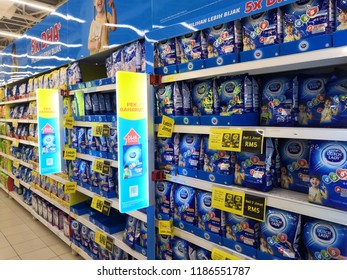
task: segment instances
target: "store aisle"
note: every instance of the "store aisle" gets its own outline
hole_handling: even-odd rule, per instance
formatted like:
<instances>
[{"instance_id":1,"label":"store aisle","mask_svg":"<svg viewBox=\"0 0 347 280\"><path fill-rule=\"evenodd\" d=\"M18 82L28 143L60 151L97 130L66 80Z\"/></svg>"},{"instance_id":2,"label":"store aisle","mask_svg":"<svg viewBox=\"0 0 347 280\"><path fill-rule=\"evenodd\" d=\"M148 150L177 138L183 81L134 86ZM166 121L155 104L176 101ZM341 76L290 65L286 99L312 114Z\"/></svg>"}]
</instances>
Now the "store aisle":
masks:
<instances>
[{"instance_id":1,"label":"store aisle","mask_svg":"<svg viewBox=\"0 0 347 280\"><path fill-rule=\"evenodd\" d=\"M71 248L58 237L38 221L33 219L30 213L20 206L16 201L9 199L7 194L2 190L0 188L0 260L55 260L82 260L81 256L74 256L71 252Z\"/></svg>"}]
</instances>

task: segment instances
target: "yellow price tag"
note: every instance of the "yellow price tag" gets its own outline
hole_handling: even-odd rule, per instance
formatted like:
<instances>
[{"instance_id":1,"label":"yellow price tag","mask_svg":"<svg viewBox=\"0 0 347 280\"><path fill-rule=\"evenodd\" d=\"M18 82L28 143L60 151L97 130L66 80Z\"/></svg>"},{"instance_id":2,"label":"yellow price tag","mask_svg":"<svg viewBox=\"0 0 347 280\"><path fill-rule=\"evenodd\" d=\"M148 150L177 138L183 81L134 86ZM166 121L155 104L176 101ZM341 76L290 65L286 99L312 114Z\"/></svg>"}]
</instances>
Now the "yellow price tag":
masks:
<instances>
[{"instance_id":1,"label":"yellow price tag","mask_svg":"<svg viewBox=\"0 0 347 280\"><path fill-rule=\"evenodd\" d=\"M12 124L13 127L16 128L18 127L18 121L13 121Z\"/></svg>"},{"instance_id":2,"label":"yellow price tag","mask_svg":"<svg viewBox=\"0 0 347 280\"><path fill-rule=\"evenodd\" d=\"M94 159L93 166L92 170L95 172L100 173L104 175L109 175L110 171L110 162L102 160L103 159Z\"/></svg>"},{"instance_id":3,"label":"yellow price tag","mask_svg":"<svg viewBox=\"0 0 347 280\"><path fill-rule=\"evenodd\" d=\"M92 130L92 136L99 137L103 136L103 124L101 124L93 123Z\"/></svg>"},{"instance_id":4,"label":"yellow price tag","mask_svg":"<svg viewBox=\"0 0 347 280\"><path fill-rule=\"evenodd\" d=\"M162 118L162 122L158 127L158 132L157 136L160 137L168 137L168 138L172 137L172 135L174 128L174 119L170 118L166 116L163 116Z\"/></svg>"},{"instance_id":5,"label":"yellow price tag","mask_svg":"<svg viewBox=\"0 0 347 280\"><path fill-rule=\"evenodd\" d=\"M226 189L216 187L212 187L212 207L218 209L235 214L243 216L243 209L245 198L245 194L241 192L238 192Z\"/></svg>"},{"instance_id":6,"label":"yellow price tag","mask_svg":"<svg viewBox=\"0 0 347 280\"><path fill-rule=\"evenodd\" d=\"M16 160L14 160L13 163L13 165L15 168L19 168L20 164L20 162Z\"/></svg>"},{"instance_id":7,"label":"yellow price tag","mask_svg":"<svg viewBox=\"0 0 347 280\"><path fill-rule=\"evenodd\" d=\"M64 153L64 159L67 160L76 160L77 154L77 150L73 148L65 148Z\"/></svg>"},{"instance_id":8,"label":"yellow price tag","mask_svg":"<svg viewBox=\"0 0 347 280\"><path fill-rule=\"evenodd\" d=\"M113 251L114 242L112 238L102 232L98 230L95 230L95 234L94 241L102 247L106 249L107 250L112 253Z\"/></svg>"},{"instance_id":9,"label":"yellow price tag","mask_svg":"<svg viewBox=\"0 0 347 280\"><path fill-rule=\"evenodd\" d=\"M12 142L12 146L14 147L18 147L19 145L19 140L18 139L14 139Z\"/></svg>"},{"instance_id":10,"label":"yellow price tag","mask_svg":"<svg viewBox=\"0 0 347 280\"><path fill-rule=\"evenodd\" d=\"M74 120L73 117L66 117L64 123L64 127L68 129L73 129L74 124Z\"/></svg>"},{"instance_id":11,"label":"yellow price tag","mask_svg":"<svg viewBox=\"0 0 347 280\"><path fill-rule=\"evenodd\" d=\"M209 139L208 148L214 150L225 150L239 152L241 151L241 142L243 130L233 129L225 129L211 128L210 130L210 134Z\"/></svg>"},{"instance_id":12,"label":"yellow price tag","mask_svg":"<svg viewBox=\"0 0 347 280\"><path fill-rule=\"evenodd\" d=\"M168 235L172 236L174 235L173 228L174 230L173 224L173 220L171 219L169 220L159 220L158 222L158 226L159 234L164 235Z\"/></svg>"},{"instance_id":13,"label":"yellow price tag","mask_svg":"<svg viewBox=\"0 0 347 280\"><path fill-rule=\"evenodd\" d=\"M14 179L14 185L19 188L20 187L20 183L19 179Z\"/></svg>"},{"instance_id":14,"label":"yellow price tag","mask_svg":"<svg viewBox=\"0 0 347 280\"><path fill-rule=\"evenodd\" d=\"M105 200L102 198L98 196L93 196L91 206L92 208L100 212L102 212L104 203Z\"/></svg>"},{"instance_id":15,"label":"yellow price tag","mask_svg":"<svg viewBox=\"0 0 347 280\"><path fill-rule=\"evenodd\" d=\"M64 193L71 194L76 193L77 187L77 183L75 182L67 182L65 185L64 189Z\"/></svg>"},{"instance_id":16,"label":"yellow price tag","mask_svg":"<svg viewBox=\"0 0 347 280\"><path fill-rule=\"evenodd\" d=\"M211 256L212 260L240 260L242 259L231 254L217 248L214 248L213 247Z\"/></svg>"}]
</instances>

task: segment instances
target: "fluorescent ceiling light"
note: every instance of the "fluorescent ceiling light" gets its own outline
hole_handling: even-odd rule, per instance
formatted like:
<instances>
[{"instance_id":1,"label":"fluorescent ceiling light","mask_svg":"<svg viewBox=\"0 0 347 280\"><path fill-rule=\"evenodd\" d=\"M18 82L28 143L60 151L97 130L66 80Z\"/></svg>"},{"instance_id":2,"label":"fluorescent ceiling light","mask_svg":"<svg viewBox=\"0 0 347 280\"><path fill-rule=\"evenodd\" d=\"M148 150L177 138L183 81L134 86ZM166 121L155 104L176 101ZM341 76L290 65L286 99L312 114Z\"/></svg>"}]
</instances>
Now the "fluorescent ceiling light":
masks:
<instances>
[{"instance_id":1,"label":"fluorescent ceiling light","mask_svg":"<svg viewBox=\"0 0 347 280\"><path fill-rule=\"evenodd\" d=\"M8 37L17 38L17 39L21 37L21 36L20 34L8 32L0 31L0 35L3 36Z\"/></svg>"},{"instance_id":2,"label":"fluorescent ceiling light","mask_svg":"<svg viewBox=\"0 0 347 280\"><path fill-rule=\"evenodd\" d=\"M14 0L9 0L11 1L18 4L22 4L39 10L43 10L48 12L52 12L56 10L51 6L47 5L44 5L38 2L34 1L30 1Z\"/></svg>"}]
</instances>

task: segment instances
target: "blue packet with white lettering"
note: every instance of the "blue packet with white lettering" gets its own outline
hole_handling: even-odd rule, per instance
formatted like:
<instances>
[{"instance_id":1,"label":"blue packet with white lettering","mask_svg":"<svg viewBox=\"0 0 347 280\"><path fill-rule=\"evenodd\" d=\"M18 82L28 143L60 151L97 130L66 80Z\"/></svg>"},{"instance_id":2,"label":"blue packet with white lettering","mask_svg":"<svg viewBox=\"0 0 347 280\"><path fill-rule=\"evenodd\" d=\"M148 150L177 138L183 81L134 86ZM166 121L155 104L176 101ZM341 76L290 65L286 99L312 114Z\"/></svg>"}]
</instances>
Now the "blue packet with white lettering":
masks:
<instances>
[{"instance_id":1,"label":"blue packet with white lettering","mask_svg":"<svg viewBox=\"0 0 347 280\"><path fill-rule=\"evenodd\" d=\"M73 129L71 131L71 147L77 149L78 147L78 129L77 127L73 127Z\"/></svg>"},{"instance_id":2,"label":"blue packet with white lettering","mask_svg":"<svg viewBox=\"0 0 347 280\"><path fill-rule=\"evenodd\" d=\"M100 145L101 143L99 151L104 152L109 152L109 147L108 142L106 137L101 136L100 138L99 136L100 141Z\"/></svg>"},{"instance_id":3,"label":"blue packet with white lettering","mask_svg":"<svg viewBox=\"0 0 347 280\"><path fill-rule=\"evenodd\" d=\"M107 56L105 62L106 74L108 78L113 77L114 77L114 72L112 60L112 56Z\"/></svg>"},{"instance_id":4,"label":"blue packet with white lettering","mask_svg":"<svg viewBox=\"0 0 347 280\"><path fill-rule=\"evenodd\" d=\"M156 218L160 220L168 220L173 217L172 216L173 193L174 187L174 183L163 181L157 181L155 185L155 196L156 202L155 206L156 212Z\"/></svg>"},{"instance_id":5,"label":"blue packet with white lettering","mask_svg":"<svg viewBox=\"0 0 347 280\"><path fill-rule=\"evenodd\" d=\"M190 243L187 241L176 236L174 238L173 237L171 242L172 246L172 254L173 260L189 260L188 248Z\"/></svg>"},{"instance_id":6,"label":"blue packet with white lettering","mask_svg":"<svg viewBox=\"0 0 347 280\"><path fill-rule=\"evenodd\" d=\"M195 60L201 60L206 58L207 56L207 44L206 40L205 35L202 31L197 31L187 34L183 35L179 37L178 38L178 44L179 48L175 50L177 51L176 56L180 57L179 63L184 63Z\"/></svg>"},{"instance_id":7,"label":"blue packet with white lettering","mask_svg":"<svg viewBox=\"0 0 347 280\"><path fill-rule=\"evenodd\" d=\"M136 72L136 56L137 44L138 43L134 42L129 45L128 45L123 48L124 60L124 71L132 72Z\"/></svg>"},{"instance_id":8,"label":"blue packet with white lettering","mask_svg":"<svg viewBox=\"0 0 347 280\"><path fill-rule=\"evenodd\" d=\"M79 167L81 163L81 159L77 158L77 159L72 161L72 178L77 179L75 180L79 180Z\"/></svg>"},{"instance_id":9,"label":"blue packet with white lettering","mask_svg":"<svg viewBox=\"0 0 347 280\"><path fill-rule=\"evenodd\" d=\"M167 66L176 64L176 38L173 38L158 42L157 47L159 59L160 63L158 63L157 67Z\"/></svg>"},{"instance_id":10,"label":"blue packet with white lettering","mask_svg":"<svg viewBox=\"0 0 347 280\"><path fill-rule=\"evenodd\" d=\"M80 165L79 166L79 180L83 183L87 183L88 181L86 167L87 169L87 165L85 161L81 161Z\"/></svg>"},{"instance_id":11,"label":"blue packet with white lettering","mask_svg":"<svg viewBox=\"0 0 347 280\"><path fill-rule=\"evenodd\" d=\"M98 93L92 93L91 96L92 106L93 110L93 114L95 115L99 115L100 113L100 107L99 102Z\"/></svg>"},{"instance_id":12,"label":"blue packet with white lettering","mask_svg":"<svg viewBox=\"0 0 347 280\"><path fill-rule=\"evenodd\" d=\"M86 147L86 140L85 142L86 137L85 133L85 129L83 126L82 128L78 128L78 135L77 139L78 143L78 148L83 149L87 148Z\"/></svg>"},{"instance_id":13,"label":"blue packet with white lettering","mask_svg":"<svg viewBox=\"0 0 347 280\"><path fill-rule=\"evenodd\" d=\"M90 150L94 150L95 152L96 148L96 143L95 136L92 135L92 128L88 128L87 131L87 136L86 134L88 144L85 145L88 146Z\"/></svg>"},{"instance_id":14,"label":"blue packet with white lettering","mask_svg":"<svg viewBox=\"0 0 347 280\"><path fill-rule=\"evenodd\" d=\"M189 168L197 170L200 169L200 163L201 157L200 159L201 143L201 136L197 135L183 134L180 139L181 139L179 146L179 151L178 166L183 167Z\"/></svg>"},{"instance_id":15,"label":"blue packet with white lettering","mask_svg":"<svg viewBox=\"0 0 347 280\"><path fill-rule=\"evenodd\" d=\"M91 115L93 114L93 110L91 96L88 92L86 95L85 93L85 99L84 97L85 105L85 114L87 115Z\"/></svg>"},{"instance_id":16,"label":"blue packet with white lettering","mask_svg":"<svg viewBox=\"0 0 347 280\"><path fill-rule=\"evenodd\" d=\"M115 76L116 74L116 72L119 71L123 71L124 69L124 63L123 50L121 49L119 49L115 51L112 53L113 73Z\"/></svg>"},{"instance_id":17,"label":"blue packet with white lettering","mask_svg":"<svg viewBox=\"0 0 347 280\"><path fill-rule=\"evenodd\" d=\"M195 209L195 200L196 190L193 188L186 186L182 185L178 185L174 187L174 204L173 213L174 219L188 223L194 225L196 224Z\"/></svg>"},{"instance_id":18,"label":"blue packet with white lettering","mask_svg":"<svg viewBox=\"0 0 347 280\"><path fill-rule=\"evenodd\" d=\"M184 80L181 84L181 88L183 104L183 115L187 116L192 115L192 98L191 93L189 87L185 81Z\"/></svg>"},{"instance_id":19,"label":"blue packet with white lettering","mask_svg":"<svg viewBox=\"0 0 347 280\"><path fill-rule=\"evenodd\" d=\"M118 151L118 147L117 134L117 129L113 128L111 128L110 131L110 135L109 140L110 150L109 150L113 155L117 155Z\"/></svg>"},{"instance_id":20,"label":"blue packet with white lettering","mask_svg":"<svg viewBox=\"0 0 347 280\"><path fill-rule=\"evenodd\" d=\"M112 105L110 97L110 95L111 94L107 93L102 94L104 95L104 99L106 108L106 112L107 114L111 114L112 112Z\"/></svg>"},{"instance_id":21,"label":"blue packet with white lettering","mask_svg":"<svg viewBox=\"0 0 347 280\"><path fill-rule=\"evenodd\" d=\"M192 95L193 115L213 115L219 113L219 98L216 86L215 80L208 79L210 80L198 81L193 82Z\"/></svg>"},{"instance_id":22,"label":"blue packet with white lettering","mask_svg":"<svg viewBox=\"0 0 347 280\"><path fill-rule=\"evenodd\" d=\"M99 103L100 114L106 114L106 106L104 97L103 93L99 93L97 94Z\"/></svg>"},{"instance_id":23,"label":"blue packet with white lettering","mask_svg":"<svg viewBox=\"0 0 347 280\"><path fill-rule=\"evenodd\" d=\"M133 217L128 215L126 218L126 226L123 235L123 242L127 244L129 247L133 248L135 244L135 236L136 230L138 226L139 222L139 220Z\"/></svg>"},{"instance_id":24,"label":"blue packet with white lettering","mask_svg":"<svg viewBox=\"0 0 347 280\"><path fill-rule=\"evenodd\" d=\"M156 96L158 103L159 107L158 110L158 115L160 116L162 115L173 116L175 115L174 104L174 85L172 82L171 84L163 85L156 88Z\"/></svg>"}]
</instances>

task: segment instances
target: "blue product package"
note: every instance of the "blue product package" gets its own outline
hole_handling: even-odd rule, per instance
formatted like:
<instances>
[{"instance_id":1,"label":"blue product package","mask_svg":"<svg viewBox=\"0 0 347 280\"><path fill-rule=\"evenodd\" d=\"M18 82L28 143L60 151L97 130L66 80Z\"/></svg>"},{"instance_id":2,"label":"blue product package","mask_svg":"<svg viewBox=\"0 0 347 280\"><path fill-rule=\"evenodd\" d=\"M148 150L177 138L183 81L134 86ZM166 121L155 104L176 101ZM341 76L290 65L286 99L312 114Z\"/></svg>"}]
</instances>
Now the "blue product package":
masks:
<instances>
[{"instance_id":1,"label":"blue product package","mask_svg":"<svg viewBox=\"0 0 347 280\"><path fill-rule=\"evenodd\" d=\"M326 86L329 77L321 75L322 76L301 76L299 79L299 101L298 114L297 121L300 126L311 126L315 127L320 125L321 113L324 108L324 104L326 97Z\"/></svg>"},{"instance_id":2,"label":"blue product package","mask_svg":"<svg viewBox=\"0 0 347 280\"><path fill-rule=\"evenodd\" d=\"M81 244L85 247L89 248L90 242L89 231L90 231L88 227L84 225L82 225L81 228L80 233L81 231Z\"/></svg>"},{"instance_id":3,"label":"blue product package","mask_svg":"<svg viewBox=\"0 0 347 280\"><path fill-rule=\"evenodd\" d=\"M173 217L172 216L173 193L174 187L174 183L169 182L165 181L157 181L155 185L155 196L156 202L155 206L156 212L156 218L160 220L168 220Z\"/></svg>"},{"instance_id":4,"label":"blue product package","mask_svg":"<svg viewBox=\"0 0 347 280\"><path fill-rule=\"evenodd\" d=\"M135 42L128 45L123 48L124 62L124 71L135 72L136 72L136 57L137 43Z\"/></svg>"},{"instance_id":5,"label":"blue product package","mask_svg":"<svg viewBox=\"0 0 347 280\"><path fill-rule=\"evenodd\" d=\"M112 53L112 55L113 73L115 76L117 71L123 71L124 69L124 56L122 48L117 50Z\"/></svg>"},{"instance_id":6,"label":"blue product package","mask_svg":"<svg viewBox=\"0 0 347 280\"><path fill-rule=\"evenodd\" d=\"M157 234L156 237L157 242L156 247L157 245L156 251L156 255L158 259L163 260L172 260L172 254L171 239L172 239L170 235L163 235Z\"/></svg>"},{"instance_id":7,"label":"blue product package","mask_svg":"<svg viewBox=\"0 0 347 280\"><path fill-rule=\"evenodd\" d=\"M94 150L95 152L96 148L96 141L95 136L92 135L92 128L88 128L87 131L86 136L87 142L86 147L87 145L90 150Z\"/></svg>"},{"instance_id":8,"label":"blue product package","mask_svg":"<svg viewBox=\"0 0 347 280\"><path fill-rule=\"evenodd\" d=\"M257 81L253 76L252 78L252 94L253 106L253 110L254 112L258 112L259 111L260 103L260 98L259 85Z\"/></svg>"},{"instance_id":9,"label":"blue product package","mask_svg":"<svg viewBox=\"0 0 347 280\"><path fill-rule=\"evenodd\" d=\"M301 222L301 215L287 211L276 209L271 207L267 207L265 217L265 221L260 224L260 249L262 252L286 259L299 259L301 258L298 251L298 243L300 238Z\"/></svg>"},{"instance_id":10,"label":"blue product package","mask_svg":"<svg viewBox=\"0 0 347 280\"><path fill-rule=\"evenodd\" d=\"M187 83L183 81L181 84L182 99L183 115L187 116L192 115L192 96L189 87Z\"/></svg>"},{"instance_id":11,"label":"blue product package","mask_svg":"<svg viewBox=\"0 0 347 280\"><path fill-rule=\"evenodd\" d=\"M81 159L77 158L77 159L72 161L72 177L75 179L79 180L79 167L81 163Z\"/></svg>"},{"instance_id":12,"label":"blue product package","mask_svg":"<svg viewBox=\"0 0 347 280\"><path fill-rule=\"evenodd\" d=\"M265 138L264 143L263 154L259 154L246 152L237 152L236 155L235 171L234 176L234 183L246 187L258 189L262 191L267 191L272 189L273 185L272 175L274 168L273 164L272 159L274 152L274 144L272 138Z\"/></svg>"},{"instance_id":13,"label":"blue product package","mask_svg":"<svg viewBox=\"0 0 347 280\"><path fill-rule=\"evenodd\" d=\"M304 223L302 234L304 247L306 250L306 259L313 260L347 260L347 226L334 223L326 221L315 219L310 219Z\"/></svg>"},{"instance_id":14,"label":"blue product package","mask_svg":"<svg viewBox=\"0 0 347 280\"><path fill-rule=\"evenodd\" d=\"M224 175L228 175L233 174L234 170L234 164L235 156L234 152L219 150L221 151L213 150L209 149L208 146L209 136L203 136L202 141L201 158L203 158L203 162L201 164L203 171L207 172L211 172Z\"/></svg>"},{"instance_id":15,"label":"blue product package","mask_svg":"<svg viewBox=\"0 0 347 280\"><path fill-rule=\"evenodd\" d=\"M240 48L242 44L241 39L242 34L241 23L238 19L237 21L233 21L211 27L204 30L207 42L207 58L209 58L227 54L234 53L238 53Z\"/></svg>"},{"instance_id":16,"label":"blue product package","mask_svg":"<svg viewBox=\"0 0 347 280\"><path fill-rule=\"evenodd\" d=\"M81 161L80 165L79 166L79 178L82 183L87 183L88 181L87 172L86 168L87 170L87 165L85 161Z\"/></svg>"},{"instance_id":17,"label":"blue product package","mask_svg":"<svg viewBox=\"0 0 347 280\"><path fill-rule=\"evenodd\" d=\"M77 149L78 147L78 129L77 127L73 127L73 129L71 131L71 147Z\"/></svg>"},{"instance_id":18,"label":"blue product package","mask_svg":"<svg viewBox=\"0 0 347 280\"><path fill-rule=\"evenodd\" d=\"M219 114L219 99L215 81L210 79L205 81L197 81L193 82L192 95L192 105L193 115L208 115ZM218 104L213 104L217 102Z\"/></svg>"},{"instance_id":19,"label":"blue product package","mask_svg":"<svg viewBox=\"0 0 347 280\"><path fill-rule=\"evenodd\" d=\"M225 230L224 234L225 238L251 246L255 248L259 248L259 234L260 226L258 221L245 217L226 212L224 212L225 218Z\"/></svg>"},{"instance_id":20,"label":"blue product package","mask_svg":"<svg viewBox=\"0 0 347 280\"><path fill-rule=\"evenodd\" d=\"M99 189L105 192L109 192L111 189L110 183L109 180L109 176L105 175L104 175L100 173L98 177L98 181Z\"/></svg>"},{"instance_id":21,"label":"blue product package","mask_svg":"<svg viewBox=\"0 0 347 280\"><path fill-rule=\"evenodd\" d=\"M100 150L98 151L105 152L109 152L109 148L108 139L107 137L101 136L100 138L99 136L100 142L101 143Z\"/></svg>"},{"instance_id":22,"label":"blue product package","mask_svg":"<svg viewBox=\"0 0 347 280\"><path fill-rule=\"evenodd\" d=\"M103 93L104 97L105 104L106 108L106 112L107 114L111 114L113 110L112 107L112 105L110 95L109 93Z\"/></svg>"},{"instance_id":23,"label":"blue product package","mask_svg":"<svg viewBox=\"0 0 347 280\"><path fill-rule=\"evenodd\" d=\"M178 48L176 48L176 56L179 57L179 63L185 63L190 61L197 60L205 59L207 56L207 44L205 36L203 32L201 31L197 31L178 37Z\"/></svg>"},{"instance_id":24,"label":"blue product package","mask_svg":"<svg viewBox=\"0 0 347 280\"><path fill-rule=\"evenodd\" d=\"M123 146L123 162L124 166L123 175L123 179L126 179L134 177L142 176L143 172L142 144L137 144L133 145Z\"/></svg>"},{"instance_id":25,"label":"blue product package","mask_svg":"<svg viewBox=\"0 0 347 280\"><path fill-rule=\"evenodd\" d=\"M123 242L127 244L129 247L133 248L135 243L135 237L136 229L138 225L139 220L133 217L128 215L126 218L126 226L123 235Z\"/></svg>"},{"instance_id":26,"label":"blue product package","mask_svg":"<svg viewBox=\"0 0 347 280\"><path fill-rule=\"evenodd\" d=\"M82 76L78 62L74 62L68 66L67 71L68 85L71 85L82 82Z\"/></svg>"},{"instance_id":27,"label":"blue product package","mask_svg":"<svg viewBox=\"0 0 347 280\"><path fill-rule=\"evenodd\" d=\"M84 97L85 105L85 114L88 115L92 115L93 113L93 109L92 105L91 94L87 93L86 95L85 93L85 99Z\"/></svg>"},{"instance_id":28,"label":"blue product package","mask_svg":"<svg viewBox=\"0 0 347 280\"><path fill-rule=\"evenodd\" d=\"M86 140L85 142L86 138L85 131L86 130L83 126L82 128L78 128L77 143L78 141L78 148L83 149L87 148L86 147Z\"/></svg>"},{"instance_id":29,"label":"blue product package","mask_svg":"<svg viewBox=\"0 0 347 280\"><path fill-rule=\"evenodd\" d=\"M106 74L108 78L109 78L114 76L114 72L112 71L114 71L113 67L112 56L108 56L108 58L107 56L105 62Z\"/></svg>"},{"instance_id":30,"label":"blue product package","mask_svg":"<svg viewBox=\"0 0 347 280\"><path fill-rule=\"evenodd\" d=\"M99 93L97 94L98 98L99 106L100 114L106 114L106 108L105 99L103 93Z\"/></svg>"},{"instance_id":31,"label":"blue product package","mask_svg":"<svg viewBox=\"0 0 347 280\"><path fill-rule=\"evenodd\" d=\"M195 225L196 220L195 217L195 197L196 193L195 189L190 187L181 185L178 185L174 187L174 205L173 214L175 219L177 220L186 222L190 224Z\"/></svg>"},{"instance_id":32,"label":"blue product package","mask_svg":"<svg viewBox=\"0 0 347 280\"><path fill-rule=\"evenodd\" d=\"M175 115L173 95L174 95L174 85L173 83L161 86L156 89L156 96L158 104L158 115L164 115L171 116Z\"/></svg>"},{"instance_id":33,"label":"blue product package","mask_svg":"<svg viewBox=\"0 0 347 280\"><path fill-rule=\"evenodd\" d=\"M98 187L99 185L99 173L98 173L94 171L93 170L93 166L91 163L89 166L89 171L88 184L93 187Z\"/></svg>"},{"instance_id":34,"label":"blue product package","mask_svg":"<svg viewBox=\"0 0 347 280\"><path fill-rule=\"evenodd\" d=\"M271 77L265 80L263 83L261 92L262 96L262 100L260 116L260 125L281 126L294 126L297 114L298 104L298 81L297 77L285 76L280 77Z\"/></svg>"},{"instance_id":35,"label":"blue product package","mask_svg":"<svg viewBox=\"0 0 347 280\"><path fill-rule=\"evenodd\" d=\"M211 260L211 251L209 251L200 247L199 246L196 250L196 260Z\"/></svg>"},{"instance_id":36,"label":"blue product package","mask_svg":"<svg viewBox=\"0 0 347 280\"><path fill-rule=\"evenodd\" d=\"M94 240L95 240L95 232L92 230L90 230L89 233L89 239L90 241L89 246L89 250L92 254L93 257L98 257L99 253L99 252L101 248Z\"/></svg>"},{"instance_id":37,"label":"blue product package","mask_svg":"<svg viewBox=\"0 0 347 280\"><path fill-rule=\"evenodd\" d=\"M91 93L91 98L93 113L95 115L99 115L100 113L100 107L99 102L98 93L93 93L92 95Z\"/></svg>"},{"instance_id":38,"label":"blue product package","mask_svg":"<svg viewBox=\"0 0 347 280\"><path fill-rule=\"evenodd\" d=\"M172 166L173 165L177 164L175 157L174 151L175 147L174 137L169 138L159 137L157 139L158 158L158 162L165 165L168 164Z\"/></svg>"},{"instance_id":39,"label":"blue product package","mask_svg":"<svg viewBox=\"0 0 347 280\"><path fill-rule=\"evenodd\" d=\"M76 242L80 243L81 241L81 225L78 221L74 220L71 220L71 231L72 237Z\"/></svg>"},{"instance_id":40,"label":"blue product package","mask_svg":"<svg viewBox=\"0 0 347 280\"><path fill-rule=\"evenodd\" d=\"M201 140L201 136L197 135L183 134L180 138L179 151L178 166L183 167L189 168L197 170L200 169L200 158Z\"/></svg>"},{"instance_id":41,"label":"blue product package","mask_svg":"<svg viewBox=\"0 0 347 280\"><path fill-rule=\"evenodd\" d=\"M110 152L115 155L118 153L118 148L117 133L117 129L111 128L110 131L109 143L110 145Z\"/></svg>"},{"instance_id":42,"label":"blue product package","mask_svg":"<svg viewBox=\"0 0 347 280\"><path fill-rule=\"evenodd\" d=\"M218 90L220 109L220 116L229 116L233 114L240 114L253 111L252 109L253 105L253 86L252 81L249 76L243 75L244 76L223 77L218 79Z\"/></svg>"},{"instance_id":43,"label":"blue product package","mask_svg":"<svg viewBox=\"0 0 347 280\"><path fill-rule=\"evenodd\" d=\"M307 193L310 185L309 170L309 164L310 146L311 142L309 140L295 139L279 139L279 146L281 162L281 187L287 189Z\"/></svg>"},{"instance_id":44,"label":"blue product package","mask_svg":"<svg viewBox=\"0 0 347 280\"><path fill-rule=\"evenodd\" d=\"M196 204L195 208L197 224L198 228L210 232L214 233L221 236L222 231L222 227L221 222L222 219L221 214L221 210L212 207L212 193L199 190L196 193Z\"/></svg>"},{"instance_id":45,"label":"blue product package","mask_svg":"<svg viewBox=\"0 0 347 280\"><path fill-rule=\"evenodd\" d=\"M347 174L347 146L346 142L338 142L316 141L312 141L310 153L310 167L309 171L310 179L310 185L308 195L308 200L313 203L320 204L330 207L345 210L347 209L347 180L346 182Z\"/></svg>"},{"instance_id":46,"label":"blue product package","mask_svg":"<svg viewBox=\"0 0 347 280\"><path fill-rule=\"evenodd\" d=\"M142 221L140 221L140 228L139 226L140 232L139 241L139 245L144 248L147 248L147 223L146 223Z\"/></svg>"},{"instance_id":47,"label":"blue product package","mask_svg":"<svg viewBox=\"0 0 347 280\"><path fill-rule=\"evenodd\" d=\"M157 48L159 57L160 64L159 62L158 67L165 66L173 65L176 64L176 38L171 38L173 39L169 39L162 41L161 41L157 44Z\"/></svg>"},{"instance_id":48,"label":"blue product package","mask_svg":"<svg viewBox=\"0 0 347 280\"><path fill-rule=\"evenodd\" d=\"M331 33L333 31L334 21L334 9L333 0L300 0L283 7L283 35L284 37L283 42L290 42L313 36L315 35Z\"/></svg>"},{"instance_id":49,"label":"blue product package","mask_svg":"<svg viewBox=\"0 0 347 280\"><path fill-rule=\"evenodd\" d=\"M172 253L173 260L189 260L188 247L190 243L189 242L185 240L175 236L171 241Z\"/></svg>"},{"instance_id":50,"label":"blue product package","mask_svg":"<svg viewBox=\"0 0 347 280\"><path fill-rule=\"evenodd\" d=\"M335 24L336 28L336 31L346 30L347 28L347 2L344 0L336 0L336 8L335 6L336 12L335 11L336 19Z\"/></svg>"},{"instance_id":51,"label":"blue product package","mask_svg":"<svg viewBox=\"0 0 347 280\"><path fill-rule=\"evenodd\" d=\"M242 19L242 29L243 47L243 51L255 50L264 46L270 45L277 44L281 43L282 39L282 11L278 8L273 9L259 13L243 18Z\"/></svg>"},{"instance_id":52,"label":"blue product package","mask_svg":"<svg viewBox=\"0 0 347 280\"><path fill-rule=\"evenodd\" d=\"M347 127L346 121L347 115L347 78L343 72L342 75L337 74L332 76L328 82L326 86L326 97L324 103L324 107L321 113L320 122L320 126L337 127Z\"/></svg>"}]
</instances>

